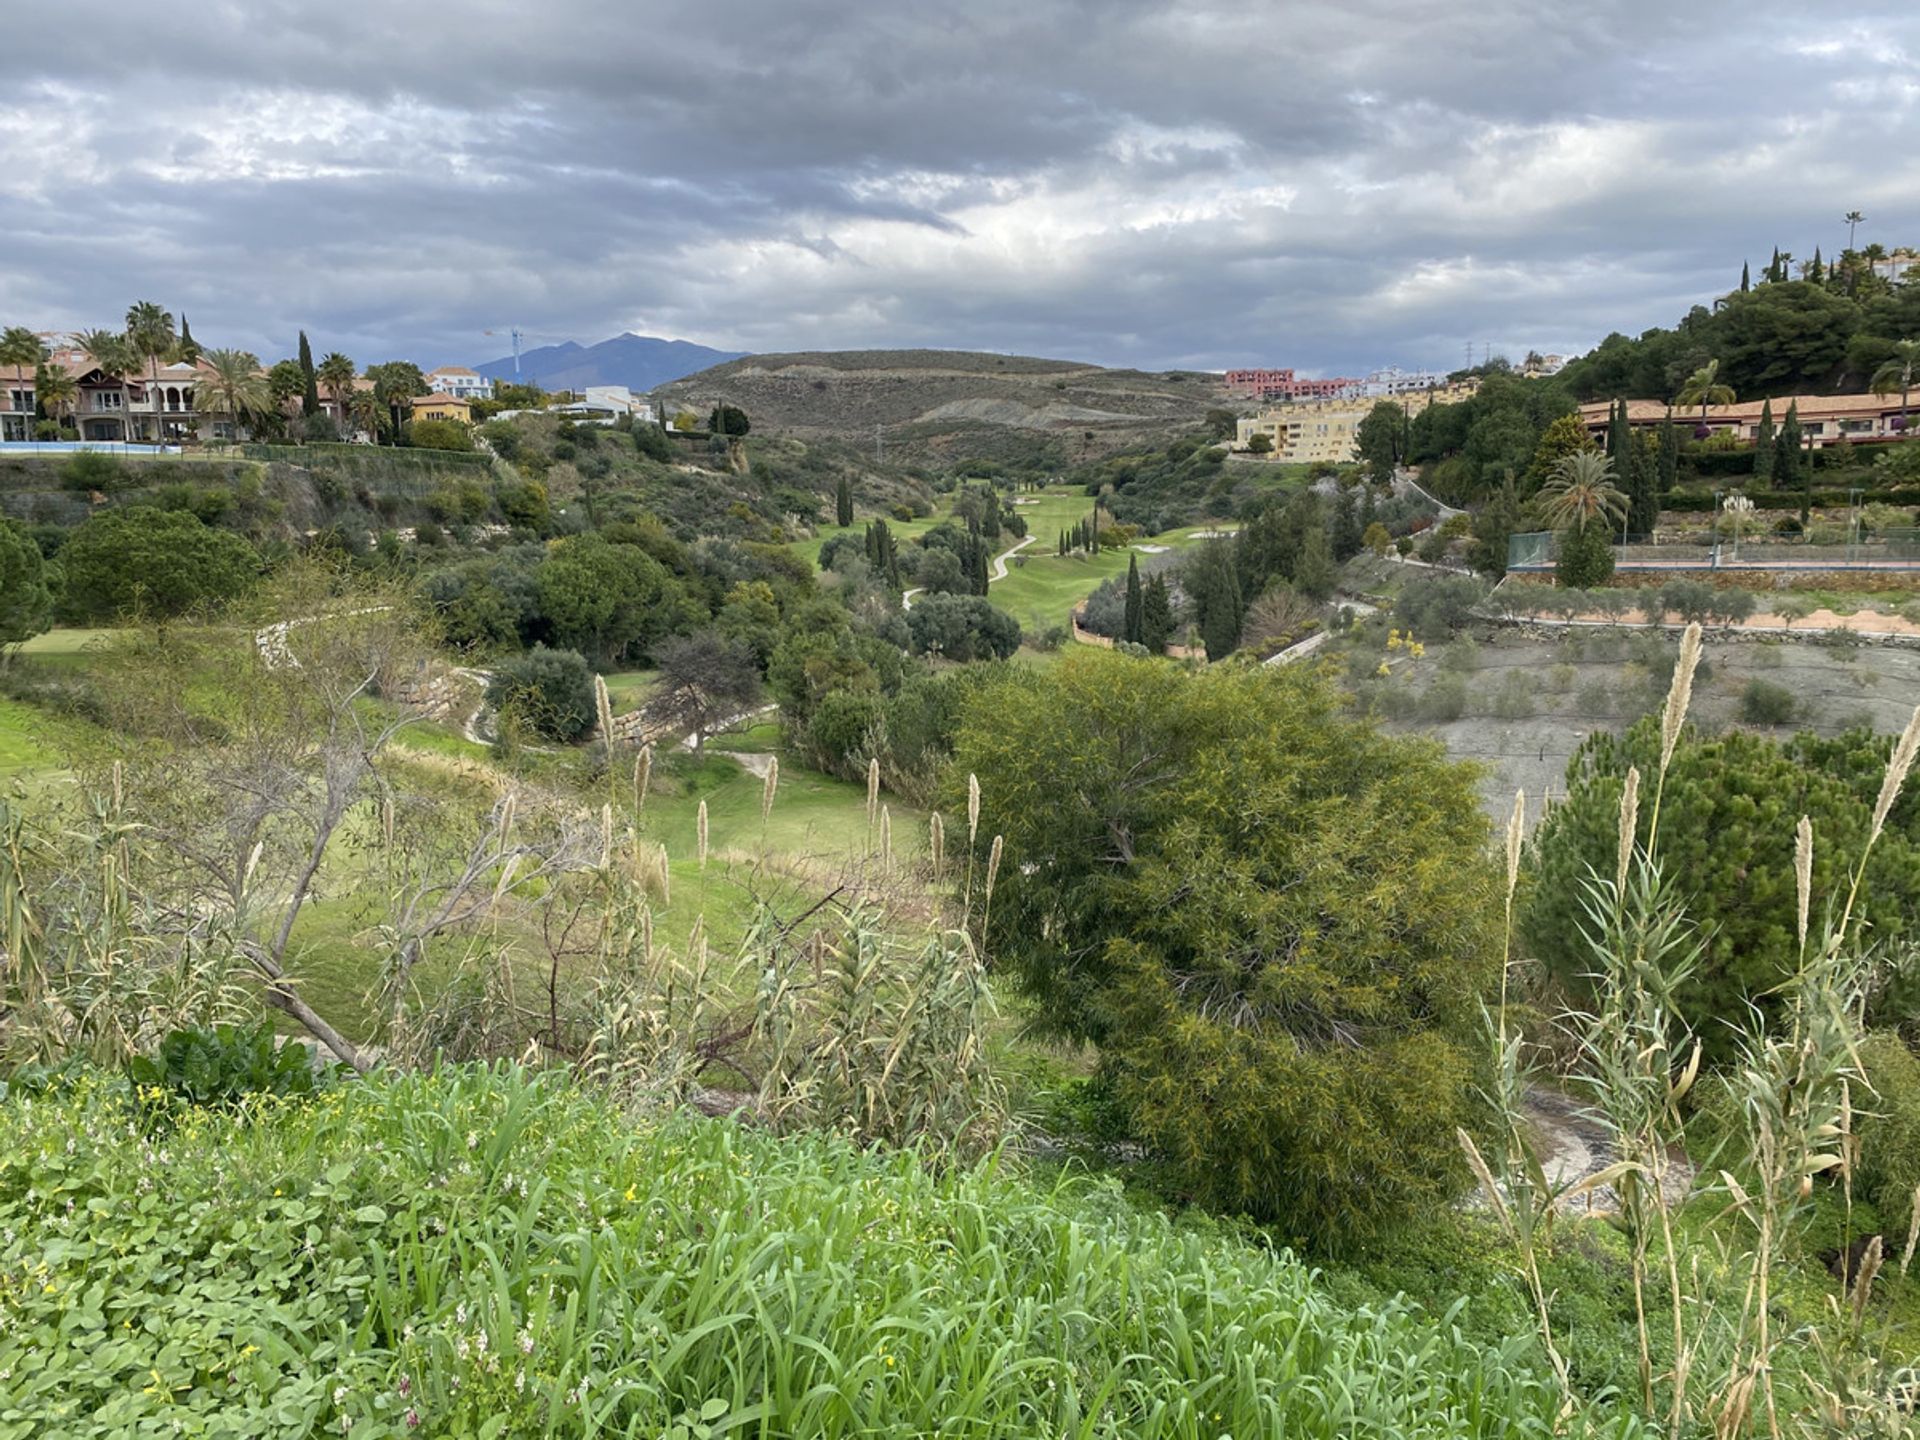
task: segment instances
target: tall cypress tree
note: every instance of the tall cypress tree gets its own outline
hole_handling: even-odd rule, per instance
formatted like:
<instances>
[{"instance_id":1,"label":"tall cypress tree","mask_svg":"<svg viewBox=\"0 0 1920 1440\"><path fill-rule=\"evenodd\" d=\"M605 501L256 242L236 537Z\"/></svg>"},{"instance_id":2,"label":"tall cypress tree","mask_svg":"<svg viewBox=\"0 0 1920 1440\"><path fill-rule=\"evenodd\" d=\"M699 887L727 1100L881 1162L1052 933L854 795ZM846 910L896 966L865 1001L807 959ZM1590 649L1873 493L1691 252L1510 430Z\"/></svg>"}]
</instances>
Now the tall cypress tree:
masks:
<instances>
[{"instance_id":1,"label":"tall cypress tree","mask_svg":"<svg viewBox=\"0 0 1920 1440\"><path fill-rule=\"evenodd\" d=\"M1164 652L1173 635L1174 621L1170 596L1164 576L1156 574L1145 586L1142 602L1141 644L1156 655Z\"/></svg>"},{"instance_id":2,"label":"tall cypress tree","mask_svg":"<svg viewBox=\"0 0 1920 1440\"><path fill-rule=\"evenodd\" d=\"M1775 430L1770 400L1764 401L1755 441L1754 460L1754 473L1756 486L1770 485L1774 479L1775 457Z\"/></svg>"},{"instance_id":3,"label":"tall cypress tree","mask_svg":"<svg viewBox=\"0 0 1920 1440\"><path fill-rule=\"evenodd\" d=\"M854 518L853 499L850 480L843 474L837 483L835 499L836 509L836 523L842 527L851 527Z\"/></svg>"},{"instance_id":4,"label":"tall cypress tree","mask_svg":"<svg viewBox=\"0 0 1920 1440\"><path fill-rule=\"evenodd\" d=\"M1631 482L1631 439L1625 398L1615 400L1610 416L1606 453L1617 482L1623 489Z\"/></svg>"},{"instance_id":5,"label":"tall cypress tree","mask_svg":"<svg viewBox=\"0 0 1920 1440\"><path fill-rule=\"evenodd\" d=\"M1823 272L1820 246L1816 246L1815 254L1811 263L1808 278L1811 283L1818 284L1823 283Z\"/></svg>"},{"instance_id":6,"label":"tall cypress tree","mask_svg":"<svg viewBox=\"0 0 1920 1440\"><path fill-rule=\"evenodd\" d=\"M1748 293L1751 288L1751 282L1749 265L1743 261L1742 274L1739 288L1742 293Z\"/></svg>"},{"instance_id":7,"label":"tall cypress tree","mask_svg":"<svg viewBox=\"0 0 1920 1440\"><path fill-rule=\"evenodd\" d=\"M303 329L299 332L298 349L298 361L304 380L302 407L302 416L313 416L319 412L319 401L317 390L316 372L308 339Z\"/></svg>"},{"instance_id":8,"label":"tall cypress tree","mask_svg":"<svg viewBox=\"0 0 1920 1440\"><path fill-rule=\"evenodd\" d=\"M1677 485L1678 445L1678 435L1670 409L1661 429L1656 473L1655 502L1656 511L1664 505L1666 498Z\"/></svg>"},{"instance_id":9,"label":"tall cypress tree","mask_svg":"<svg viewBox=\"0 0 1920 1440\"><path fill-rule=\"evenodd\" d=\"M1658 475L1659 464L1656 440L1646 432L1636 432L1629 439L1629 480L1626 487L1629 498L1629 511L1626 524L1630 534L1649 535L1657 528L1660 502Z\"/></svg>"},{"instance_id":10,"label":"tall cypress tree","mask_svg":"<svg viewBox=\"0 0 1920 1440\"><path fill-rule=\"evenodd\" d=\"M181 318L181 325L175 348L175 353L181 361L191 364L198 360L202 352L196 341L192 337L187 317L183 311Z\"/></svg>"},{"instance_id":11,"label":"tall cypress tree","mask_svg":"<svg viewBox=\"0 0 1920 1440\"><path fill-rule=\"evenodd\" d=\"M1123 626L1123 640L1136 644L1142 643L1144 614L1142 589L1137 562L1137 557L1130 555L1126 587Z\"/></svg>"}]
</instances>

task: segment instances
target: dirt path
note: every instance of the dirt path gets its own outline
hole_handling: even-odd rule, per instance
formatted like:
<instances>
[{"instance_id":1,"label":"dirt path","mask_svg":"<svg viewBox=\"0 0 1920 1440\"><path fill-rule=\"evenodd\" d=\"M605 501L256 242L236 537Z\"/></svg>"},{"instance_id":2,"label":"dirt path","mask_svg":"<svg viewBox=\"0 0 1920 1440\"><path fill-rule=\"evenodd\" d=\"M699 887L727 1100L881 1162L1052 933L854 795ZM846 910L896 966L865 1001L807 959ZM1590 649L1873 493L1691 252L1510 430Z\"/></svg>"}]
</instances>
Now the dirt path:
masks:
<instances>
[{"instance_id":1,"label":"dirt path","mask_svg":"<svg viewBox=\"0 0 1920 1440\"><path fill-rule=\"evenodd\" d=\"M1574 1099L1560 1092L1535 1087L1527 1093L1527 1116L1537 1140L1542 1168L1550 1186L1572 1186L1612 1164L1617 1156L1609 1132ZM1600 1186L1562 1204L1572 1214L1603 1214L1617 1211L1618 1200L1611 1186ZM1680 1199L1691 1186L1695 1168L1683 1155L1671 1155L1664 1185L1670 1200Z\"/></svg>"},{"instance_id":2,"label":"dirt path","mask_svg":"<svg viewBox=\"0 0 1920 1440\"><path fill-rule=\"evenodd\" d=\"M1034 542L1037 537L1029 535L995 558L989 578L989 582L1007 579L1007 561ZM902 610L911 610L913 597L923 593L924 587L916 587L902 592Z\"/></svg>"}]
</instances>

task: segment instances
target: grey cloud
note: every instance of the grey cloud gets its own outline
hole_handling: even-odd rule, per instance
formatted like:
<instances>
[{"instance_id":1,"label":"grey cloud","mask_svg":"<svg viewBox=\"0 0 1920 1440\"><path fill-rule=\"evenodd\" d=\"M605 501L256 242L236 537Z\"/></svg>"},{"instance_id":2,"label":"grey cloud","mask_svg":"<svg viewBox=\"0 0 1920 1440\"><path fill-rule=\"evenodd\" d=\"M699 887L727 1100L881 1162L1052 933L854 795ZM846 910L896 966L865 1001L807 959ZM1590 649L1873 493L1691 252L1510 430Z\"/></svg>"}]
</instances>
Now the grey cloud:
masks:
<instances>
[{"instance_id":1,"label":"grey cloud","mask_svg":"<svg viewBox=\"0 0 1920 1440\"><path fill-rule=\"evenodd\" d=\"M1778 3L1599 1L1580 7L1491 0L1464 9L1408 0L1319 5L1112 0L984 0L962 7L852 5L843 0L658 0L638 5L472 0L455 11L250 0L115 17L113 45L78 47L56 26L13 27L0 61L0 150L32 163L0 165L0 322L66 327L108 322L138 296L191 313L199 337L285 354L298 327L361 358L480 359L502 348L489 327L592 340L628 327L754 350L921 343L1017 350L1154 366L1265 360L1323 371L1455 360L1468 339L1563 350L1671 319L1734 280L1741 258L1842 243L1844 209L1869 211L1868 239L1920 239L1920 115L1920 18L1909 4L1848 0L1841 14Z\"/></svg>"}]
</instances>

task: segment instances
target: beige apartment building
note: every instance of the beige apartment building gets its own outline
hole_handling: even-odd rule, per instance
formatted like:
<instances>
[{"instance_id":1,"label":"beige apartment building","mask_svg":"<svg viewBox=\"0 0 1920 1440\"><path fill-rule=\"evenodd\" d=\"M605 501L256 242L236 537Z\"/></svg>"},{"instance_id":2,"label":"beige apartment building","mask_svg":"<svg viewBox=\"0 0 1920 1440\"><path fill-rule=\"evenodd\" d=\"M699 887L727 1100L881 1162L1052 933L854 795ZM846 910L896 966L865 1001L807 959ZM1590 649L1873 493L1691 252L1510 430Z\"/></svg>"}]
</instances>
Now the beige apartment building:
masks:
<instances>
[{"instance_id":1,"label":"beige apartment building","mask_svg":"<svg viewBox=\"0 0 1920 1440\"><path fill-rule=\"evenodd\" d=\"M1355 460L1358 429L1380 397L1364 397L1290 402L1263 409L1254 416L1238 420L1233 450L1246 453L1256 435L1265 435L1273 447L1267 458L1280 464L1318 463L1345 464ZM1470 381L1448 386L1406 393L1392 398L1411 417L1431 404L1456 402L1472 396L1476 386Z\"/></svg>"}]
</instances>

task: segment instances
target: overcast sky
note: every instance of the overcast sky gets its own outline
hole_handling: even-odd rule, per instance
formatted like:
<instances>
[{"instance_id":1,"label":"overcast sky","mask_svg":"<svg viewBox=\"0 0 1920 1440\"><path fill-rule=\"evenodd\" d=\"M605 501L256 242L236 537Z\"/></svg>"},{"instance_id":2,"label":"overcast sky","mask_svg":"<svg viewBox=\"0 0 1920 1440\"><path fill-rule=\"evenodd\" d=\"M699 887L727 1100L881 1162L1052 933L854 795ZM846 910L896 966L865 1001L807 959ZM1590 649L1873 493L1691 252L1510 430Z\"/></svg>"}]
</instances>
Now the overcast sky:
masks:
<instances>
[{"instance_id":1,"label":"overcast sky","mask_svg":"<svg viewBox=\"0 0 1920 1440\"><path fill-rule=\"evenodd\" d=\"M1865 211L1861 242L1920 243L1920 6L1915 0L1672 4L1672 0L1348 0L1339 4L1107 0L973 0L964 6L869 0L468 0L424 6L283 0L66 8L0 0L0 321L41 329L113 324L136 297L188 313L199 341L288 355L297 328L359 360L479 361L505 352L510 323L535 343L635 331L754 351L909 346L979 348L1157 367L1292 364L1311 374L1460 361L1470 340L1512 353L1587 349L1608 331L1664 324L1737 281L1741 259L1845 245L1844 211Z\"/></svg>"}]
</instances>

